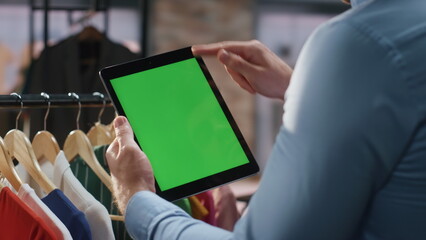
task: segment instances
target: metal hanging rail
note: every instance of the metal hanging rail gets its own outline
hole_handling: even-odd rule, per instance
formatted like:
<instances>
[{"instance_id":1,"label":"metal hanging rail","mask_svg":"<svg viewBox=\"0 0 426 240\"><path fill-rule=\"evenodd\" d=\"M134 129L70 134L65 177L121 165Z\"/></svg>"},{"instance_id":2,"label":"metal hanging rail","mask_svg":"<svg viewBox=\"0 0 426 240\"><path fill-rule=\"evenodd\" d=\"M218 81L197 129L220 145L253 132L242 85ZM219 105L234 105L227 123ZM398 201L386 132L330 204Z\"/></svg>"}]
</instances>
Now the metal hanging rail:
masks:
<instances>
[{"instance_id":1,"label":"metal hanging rail","mask_svg":"<svg viewBox=\"0 0 426 240\"><path fill-rule=\"evenodd\" d=\"M35 40L34 33L35 18L34 13L35 11L42 10L43 12L43 35L44 49L47 49L49 38L49 11L68 11L68 18L71 19L71 11L84 11L91 10L104 13L104 34L108 34L109 24L109 12L110 0L102 0L104 1L96 0L91 0L88 6L53 6L50 4L51 0L43 0L42 4L38 3L41 1L29 0L30 6L29 31L30 49L31 57L34 57L34 53L33 44Z\"/></svg>"},{"instance_id":2,"label":"metal hanging rail","mask_svg":"<svg viewBox=\"0 0 426 240\"><path fill-rule=\"evenodd\" d=\"M74 97L67 94L49 94L50 98L48 100L40 94L23 94L19 96L21 96L24 109L31 108L48 108L48 102L50 102L50 108L79 108L79 101L82 107L95 107L112 106L111 100L106 96L103 98L97 95L89 94L78 94L79 100ZM0 95L0 109L12 109L21 108L21 100L17 96L11 95Z\"/></svg>"}]
</instances>

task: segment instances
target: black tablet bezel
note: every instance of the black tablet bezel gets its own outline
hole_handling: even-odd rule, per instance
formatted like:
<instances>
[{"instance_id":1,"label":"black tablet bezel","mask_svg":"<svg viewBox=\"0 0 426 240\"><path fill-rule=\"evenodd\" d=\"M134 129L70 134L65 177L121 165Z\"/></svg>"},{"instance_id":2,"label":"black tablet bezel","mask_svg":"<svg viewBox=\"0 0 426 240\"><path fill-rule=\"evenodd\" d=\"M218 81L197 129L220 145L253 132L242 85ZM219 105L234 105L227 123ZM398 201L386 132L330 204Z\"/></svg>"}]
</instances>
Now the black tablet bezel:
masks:
<instances>
[{"instance_id":1,"label":"black tablet bezel","mask_svg":"<svg viewBox=\"0 0 426 240\"><path fill-rule=\"evenodd\" d=\"M170 189L161 191L156 181L156 193L160 196L170 201L177 200L192 195L254 174L258 172L259 168L244 138L227 106L205 64L202 57L192 55L191 46L173 51L133 61L107 67L102 69L99 73L103 83L109 95L118 114L126 116L124 111L111 84L110 80L124 76L140 72L192 58L196 59L214 94L221 108L224 113L249 161L248 163L192 182ZM135 140L141 149L143 148L138 142L135 135Z\"/></svg>"}]
</instances>

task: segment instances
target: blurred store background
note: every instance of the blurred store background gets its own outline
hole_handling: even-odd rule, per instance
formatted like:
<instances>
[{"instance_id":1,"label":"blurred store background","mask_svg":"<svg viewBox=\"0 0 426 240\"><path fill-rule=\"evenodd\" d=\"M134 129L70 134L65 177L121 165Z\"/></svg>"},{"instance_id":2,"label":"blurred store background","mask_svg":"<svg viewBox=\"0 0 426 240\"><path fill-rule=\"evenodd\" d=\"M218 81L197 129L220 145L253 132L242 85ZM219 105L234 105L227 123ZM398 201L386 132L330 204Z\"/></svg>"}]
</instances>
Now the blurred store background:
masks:
<instances>
[{"instance_id":1,"label":"blurred store background","mask_svg":"<svg viewBox=\"0 0 426 240\"><path fill-rule=\"evenodd\" d=\"M35 80L37 66L33 67L33 61L37 60L43 52L46 44L52 47L63 42L72 36L81 34L84 28L92 26L112 42L128 49L130 58L151 55L195 44L216 42L226 40L244 40L257 39L263 42L291 66L295 65L299 52L310 33L323 22L350 8L338 0L196 0L125 0L38 0L0 0L0 94L8 94L12 92L37 93L32 91L42 90L54 94L55 89L51 87L61 80L56 77L53 82L42 83ZM274 141L275 136L281 123L282 103L246 93L231 81L224 81L219 83L221 89L233 114L261 167L263 169ZM0 136L4 136L9 129L13 128L17 111L0 109ZM94 88L95 84L75 90L81 93L89 93L103 90ZM80 50L80 54L90 54L86 60L102 55L99 48L92 53ZM41 68L48 72L63 69L49 65ZM82 129L88 129L93 122L87 113L88 122L83 124ZM27 126L30 135L40 126ZM80 63L78 70L87 71L85 63ZM74 126L61 125L68 133ZM104 122L112 121L113 114L105 117ZM50 131L60 131L54 127L61 128L52 123ZM45 110L32 110L42 115ZM65 60L58 58L54 62L60 62ZM61 76L56 73L51 76ZM74 81L83 81L81 78ZM35 116L31 113L26 116Z\"/></svg>"}]
</instances>

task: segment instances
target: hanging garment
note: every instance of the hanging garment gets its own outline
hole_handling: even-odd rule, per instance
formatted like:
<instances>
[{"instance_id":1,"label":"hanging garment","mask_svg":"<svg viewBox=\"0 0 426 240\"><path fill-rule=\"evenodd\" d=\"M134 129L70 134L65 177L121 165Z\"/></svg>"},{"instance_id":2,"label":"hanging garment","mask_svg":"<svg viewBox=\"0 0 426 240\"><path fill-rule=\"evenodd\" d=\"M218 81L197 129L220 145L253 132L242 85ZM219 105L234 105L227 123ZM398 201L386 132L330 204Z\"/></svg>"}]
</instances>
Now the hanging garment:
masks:
<instances>
[{"instance_id":1,"label":"hanging garment","mask_svg":"<svg viewBox=\"0 0 426 240\"><path fill-rule=\"evenodd\" d=\"M56 215L45 205L35 193L33 189L27 184L23 184L19 190L17 196L29 207L42 219L43 219L55 235L56 239L72 240L71 234L66 227Z\"/></svg>"},{"instance_id":2,"label":"hanging garment","mask_svg":"<svg viewBox=\"0 0 426 240\"><path fill-rule=\"evenodd\" d=\"M195 195L205 207L208 211L208 213L205 217L200 220L203 220L205 222L210 224L211 225L216 226L216 211L213 198L211 191L208 191Z\"/></svg>"},{"instance_id":3,"label":"hanging garment","mask_svg":"<svg viewBox=\"0 0 426 240\"><path fill-rule=\"evenodd\" d=\"M103 204L111 215L121 215L118 209L114 203L112 195L110 191L101 181L98 177L86 163L79 157L70 162L71 169L76 177L81 183L87 191L93 195L97 200ZM128 240L132 239L128 234L124 224L124 222L117 221L113 221L112 224L115 237L118 240ZM101 146L95 148L95 154L100 163L106 170L109 174L109 170L106 166L104 155L107 146Z\"/></svg>"},{"instance_id":4,"label":"hanging garment","mask_svg":"<svg viewBox=\"0 0 426 240\"><path fill-rule=\"evenodd\" d=\"M209 213L209 212L207 209L196 196L192 196L188 198L191 206L192 212L192 217L196 219L201 220L205 218Z\"/></svg>"},{"instance_id":5,"label":"hanging garment","mask_svg":"<svg viewBox=\"0 0 426 240\"><path fill-rule=\"evenodd\" d=\"M190 202L188 198L184 198L184 199L177 200L173 202L175 205L179 207L183 210L190 215L192 215L192 211Z\"/></svg>"},{"instance_id":6,"label":"hanging garment","mask_svg":"<svg viewBox=\"0 0 426 240\"><path fill-rule=\"evenodd\" d=\"M92 235L90 229L89 225L83 213L77 209L67 197L59 189L55 189L55 190L51 192L45 197L41 199L55 214L64 224L68 229L72 236L73 240L90 240Z\"/></svg>"},{"instance_id":7,"label":"hanging garment","mask_svg":"<svg viewBox=\"0 0 426 240\"><path fill-rule=\"evenodd\" d=\"M28 183L29 186L34 189L34 191L56 216L62 221L69 231L73 239L91 239L92 236L90 226L83 212L80 211L64 194L61 190L57 189L50 193L46 195L46 194L21 164L18 164L15 169L22 181ZM46 159L42 159L39 163L41 169L46 175L49 179L53 179L54 166Z\"/></svg>"},{"instance_id":8,"label":"hanging garment","mask_svg":"<svg viewBox=\"0 0 426 240\"><path fill-rule=\"evenodd\" d=\"M59 187L75 206L84 213L89 224L92 235L92 239L97 240L111 240L115 239L110 218L107 209L88 192L74 175L71 170L68 162L62 150L57 157L54 165L53 178L52 180L55 185Z\"/></svg>"},{"instance_id":9,"label":"hanging garment","mask_svg":"<svg viewBox=\"0 0 426 240\"><path fill-rule=\"evenodd\" d=\"M107 209L88 192L81 184L71 171L69 167L69 164L65 157L64 153L61 151L57 156L54 167L47 159L42 159L39 161L40 167L46 175L65 195L77 209L83 213L89 225L90 231L92 235L92 239L100 239L105 240L114 238L111 222ZM43 198L47 196L46 194L32 177L28 173L22 165L18 164L15 168L22 181L27 183L40 198Z\"/></svg>"},{"instance_id":10,"label":"hanging garment","mask_svg":"<svg viewBox=\"0 0 426 240\"><path fill-rule=\"evenodd\" d=\"M138 56L130 51L122 45L115 43L105 37L101 41L89 44L79 40L77 36L72 36L54 45L45 49L37 60L33 62L29 70L27 81L23 93L29 93L40 94L40 92L46 92L50 94L74 92L79 93L92 93L96 91L106 94L97 72L103 67L127 61L136 59ZM58 143L62 146L66 137L71 130L76 128L75 122L77 111L72 109L56 108L58 109L51 109L47 124L49 131L54 132ZM86 133L90 127L89 123L94 123L97 119L97 112L90 109L82 109L80 119L81 124L80 128ZM44 111L32 110L30 114L31 118L31 132L30 137L32 138L38 129L42 129L43 125ZM107 108L103 116L105 121L111 121L114 117L114 112L112 108ZM86 57L87 52L93 52L91 61L87 61Z\"/></svg>"},{"instance_id":11,"label":"hanging garment","mask_svg":"<svg viewBox=\"0 0 426 240\"><path fill-rule=\"evenodd\" d=\"M8 187L4 187L0 193L0 224L1 228L0 235L0 239L5 240L25 239L42 240L56 239L55 234L42 218L36 215L31 208L21 201Z\"/></svg>"},{"instance_id":12,"label":"hanging garment","mask_svg":"<svg viewBox=\"0 0 426 240\"><path fill-rule=\"evenodd\" d=\"M39 198L44 198L47 194L45 193L41 187L35 180L27 171L25 167L21 164L16 164L15 169L19 177L22 181L23 183L27 183L34 191ZM42 159L39 163L41 169L46 175L49 179L52 179L53 169L53 165L46 159Z\"/></svg>"},{"instance_id":13,"label":"hanging garment","mask_svg":"<svg viewBox=\"0 0 426 240\"><path fill-rule=\"evenodd\" d=\"M114 203L114 201L111 193L108 189L100 180L85 162L80 158L78 157L70 163L71 170L77 178L87 190L89 192L99 201L107 208L109 213L115 215L119 215L120 213L117 207ZM132 239L128 234L124 224L124 222L114 221L113 226L114 233L117 240L124 239ZM104 146L95 147L94 150L96 156L100 163L109 174L109 170L105 156L106 149L108 148L108 145L102 145ZM190 214L191 210L188 199L183 199L175 202L174 203L179 206L185 211Z\"/></svg>"}]
</instances>

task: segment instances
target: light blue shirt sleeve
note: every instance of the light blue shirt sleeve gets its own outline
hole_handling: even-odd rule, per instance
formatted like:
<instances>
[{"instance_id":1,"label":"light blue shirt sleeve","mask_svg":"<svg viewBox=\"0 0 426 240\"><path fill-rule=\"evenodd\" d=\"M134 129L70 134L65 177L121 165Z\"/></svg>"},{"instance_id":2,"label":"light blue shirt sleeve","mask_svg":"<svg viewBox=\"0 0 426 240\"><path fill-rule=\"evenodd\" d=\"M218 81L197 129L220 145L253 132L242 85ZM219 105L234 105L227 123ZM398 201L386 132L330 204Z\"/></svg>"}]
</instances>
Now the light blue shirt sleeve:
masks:
<instances>
[{"instance_id":1,"label":"light blue shirt sleeve","mask_svg":"<svg viewBox=\"0 0 426 240\"><path fill-rule=\"evenodd\" d=\"M135 239L203 239L207 240L214 239L228 239L231 233L207 224L199 220L194 219L181 209L173 204L161 198L157 195L148 191L142 191L135 194L130 200L126 211L125 220L126 227L131 237Z\"/></svg>"},{"instance_id":2,"label":"light blue shirt sleeve","mask_svg":"<svg viewBox=\"0 0 426 240\"><path fill-rule=\"evenodd\" d=\"M234 232L228 232L193 219L178 208L149 192L139 192L130 200L126 215L126 225L130 234L137 239L288 239L292 240L327 239L357 239L364 235L366 239L381 239L373 237L365 223L372 219L367 210L372 206L384 206L386 197L375 199L378 193L388 181L410 142L419 118L417 109L404 78L404 72L400 67L400 57L384 39L347 21L336 19L317 30L306 44L300 56L287 92L283 122L258 190L250 202L248 213L237 223ZM373 218L380 223L390 221L384 211ZM394 192L404 191L402 185L394 188Z\"/></svg>"}]
</instances>

